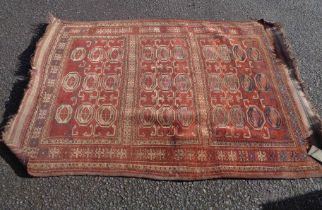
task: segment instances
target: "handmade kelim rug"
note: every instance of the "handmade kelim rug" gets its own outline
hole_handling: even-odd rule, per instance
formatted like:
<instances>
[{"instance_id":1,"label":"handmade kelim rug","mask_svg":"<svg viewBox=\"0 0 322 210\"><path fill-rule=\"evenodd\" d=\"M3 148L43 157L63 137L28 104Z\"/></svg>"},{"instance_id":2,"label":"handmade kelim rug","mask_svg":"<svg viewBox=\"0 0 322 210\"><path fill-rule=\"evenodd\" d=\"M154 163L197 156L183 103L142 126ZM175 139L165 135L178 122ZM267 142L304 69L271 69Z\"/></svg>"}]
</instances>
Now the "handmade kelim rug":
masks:
<instances>
[{"instance_id":1,"label":"handmade kelim rug","mask_svg":"<svg viewBox=\"0 0 322 210\"><path fill-rule=\"evenodd\" d=\"M159 179L189 180L222 177L261 178L293 178L322 176L321 164L307 154L309 148L318 138L314 128L320 126L318 118L305 97L295 61L289 51L279 25L268 23L263 21L229 22L174 20L146 20L87 22L71 22L52 18L44 36L38 44L32 64L32 78L17 115L11 120L3 135L6 144L26 166L29 174L39 176L82 174L145 177Z\"/></svg>"}]
</instances>

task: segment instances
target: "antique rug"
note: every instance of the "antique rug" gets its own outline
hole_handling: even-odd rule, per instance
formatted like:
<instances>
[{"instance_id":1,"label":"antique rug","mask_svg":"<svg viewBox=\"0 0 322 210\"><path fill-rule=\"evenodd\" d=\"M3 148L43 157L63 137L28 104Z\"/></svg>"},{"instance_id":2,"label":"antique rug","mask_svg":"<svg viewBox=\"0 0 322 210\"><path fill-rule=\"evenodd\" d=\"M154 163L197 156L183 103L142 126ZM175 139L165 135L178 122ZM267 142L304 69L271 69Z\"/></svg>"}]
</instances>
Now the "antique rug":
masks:
<instances>
[{"instance_id":1,"label":"antique rug","mask_svg":"<svg viewBox=\"0 0 322 210\"><path fill-rule=\"evenodd\" d=\"M254 178L297 178L322 176L322 168L320 163L307 154L311 145L318 145L320 125L319 116L313 112L310 104L306 98L295 60L286 42L280 25L261 21L229 22L178 20L145 20L74 22L52 18L45 34L38 44L32 63L32 77L18 112L9 122L3 134L4 142L25 165L29 174L35 176L74 175L98 175L144 177L159 179L193 180L221 177Z\"/></svg>"}]
</instances>

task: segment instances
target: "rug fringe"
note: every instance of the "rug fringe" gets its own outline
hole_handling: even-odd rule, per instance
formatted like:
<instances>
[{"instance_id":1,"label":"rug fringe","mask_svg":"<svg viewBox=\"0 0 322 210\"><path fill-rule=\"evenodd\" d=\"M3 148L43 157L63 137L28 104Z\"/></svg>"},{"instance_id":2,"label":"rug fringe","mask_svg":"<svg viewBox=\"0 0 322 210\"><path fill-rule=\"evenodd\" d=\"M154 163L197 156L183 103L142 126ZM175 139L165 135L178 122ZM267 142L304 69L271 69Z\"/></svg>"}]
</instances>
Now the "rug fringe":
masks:
<instances>
[{"instance_id":1,"label":"rug fringe","mask_svg":"<svg viewBox=\"0 0 322 210\"><path fill-rule=\"evenodd\" d=\"M56 17L50 12L48 14L47 20L48 18L48 23L51 24L55 22L61 21L60 20L60 19Z\"/></svg>"},{"instance_id":2,"label":"rug fringe","mask_svg":"<svg viewBox=\"0 0 322 210\"><path fill-rule=\"evenodd\" d=\"M52 16L49 21L49 23L43 35L39 39L36 44L34 53L31 55L30 64L31 68L29 69L30 77L17 77L14 85L18 81L24 81L29 80L27 85L24 89L20 90L23 91L23 97L18 109L16 113L11 115L6 118L7 122L1 129L1 137L2 137L0 141L5 143L9 148L25 166L27 162L27 157L21 149L21 139L14 139L11 134L15 132L16 121L17 117L21 113L23 108L23 104L26 104L27 99L29 94L33 87L35 79L37 73L42 70L37 64L36 56L39 56L42 46L44 42L49 36L49 32L54 24L60 20Z\"/></svg>"},{"instance_id":3,"label":"rug fringe","mask_svg":"<svg viewBox=\"0 0 322 210\"><path fill-rule=\"evenodd\" d=\"M8 121L4 127L3 126L3 130L1 133L2 139L1 137L1 142L5 143L9 148L16 156L20 161L23 164L25 164L27 160L27 156L23 154L23 152L20 148L20 142L14 142L15 139L11 138L10 133L14 132L15 122L15 121L17 117L21 112L22 108L22 104L24 104L25 98L25 97L32 87L34 79L36 72L35 73L36 70L32 68L31 70L30 68L30 74L31 74L27 87L22 90L24 92L23 95L24 95L22 100L19 106L18 112L8 117ZM25 78L26 81L29 78ZM20 79L16 79L16 81L18 80Z\"/></svg>"},{"instance_id":4,"label":"rug fringe","mask_svg":"<svg viewBox=\"0 0 322 210\"><path fill-rule=\"evenodd\" d=\"M257 21L259 23L263 25L265 29L269 29L272 33L275 42L277 42L274 47L280 46L280 49L276 49L275 56L280 59L284 62L282 64L288 72L288 77L292 83L297 94L301 102L302 107L305 111L306 117L309 123L308 131L308 135L305 140L307 143L307 148L308 150L312 144L320 148L321 148L322 132L322 121L320 116L310 101L312 101L308 93L308 89L303 80L301 76L299 65L296 59L295 54L292 48L281 23L275 23L267 21L262 19Z\"/></svg>"}]
</instances>

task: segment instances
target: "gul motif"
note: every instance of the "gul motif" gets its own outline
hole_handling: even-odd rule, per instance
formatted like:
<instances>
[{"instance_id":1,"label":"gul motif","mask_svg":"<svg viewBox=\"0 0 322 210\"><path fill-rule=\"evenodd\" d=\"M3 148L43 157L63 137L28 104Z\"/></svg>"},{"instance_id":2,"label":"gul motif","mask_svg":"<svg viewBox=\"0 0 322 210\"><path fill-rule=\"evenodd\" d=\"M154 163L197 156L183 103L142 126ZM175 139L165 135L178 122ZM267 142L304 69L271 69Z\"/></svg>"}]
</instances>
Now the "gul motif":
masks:
<instances>
[{"instance_id":1,"label":"gul motif","mask_svg":"<svg viewBox=\"0 0 322 210\"><path fill-rule=\"evenodd\" d=\"M224 45L219 45L217 50L218 52L219 57L222 61L226 62L230 62L231 60L231 50L227 45L223 44Z\"/></svg>"},{"instance_id":2,"label":"gul motif","mask_svg":"<svg viewBox=\"0 0 322 210\"><path fill-rule=\"evenodd\" d=\"M116 117L116 111L114 107L110 105L101 105L96 111L96 119L99 125L104 126L110 126L115 121Z\"/></svg>"},{"instance_id":3,"label":"gul motif","mask_svg":"<svg viewBox=\"0 0 322 210\"><path fill-rule=\"evenodd\" d=\"M232 125L238 128L243 128L244 126L244 113L240 106L236 105L234 106L230 109L230 110L229 114L231 123L232 123Z\"/></svg>"},{"instance_id":4,"label":"gul motif","mask_svg":"<svg viewBox=\"0 0 322 210\"><path fill-rule=\"evenodd\" d=\"M212 111L212 121L216 127L226 127L228 123L229 119L228 113L225 107L221 105L217 105Z\"/></svg>"},{"instance_id":5,"label":"gul motif","mask_svg":"<svg viewBox=\"0 0 322 210\"><path fill-rule=\"evenodd\" d=\"M150 46L147 46L143 48L142 51L142 58L147 61L152 61L154 58L154 53L155 55L154 48Z\"/></svg>"},{"instance_id":6,"label":"gul motif","mask_svg":"<svg viewBox=\"0 0 322 210\"><path fill-rule=\"evenodd\" d=\"M246 52L244 51L240 45L234 45L232 48L233 56L234 54L235 59L241 61L245 61L247 56L246 57Z\"/></svg>"},{"instance_id":7,"label":"gul motif","mask_svg":"<svg viewBox=\"0 0 322 210\"><path fill-rule=\"evenodd\" d=\"M144 126L148 126L149 127L154 125L156 120L156 112L154 108L152 107L143 107L139 112L139 117L140 121Z\"/></svg>"},{"instance_id":8,"label":"gul motif","mask_svg":"<svg viewBox=\"0 0 322 210\"><path fill-rule=\"evenodd\" d=\"M90 73L86 75L83 82L82 86L85 91L93 91L97 88L98 84L98 80L99 78L97 74L95 73Z\"/></svg>"},{"instance_id":9,"label":"gul motif","mask_svg":"<svg viewBox=\"0 0 322 210\"><path fill-rule=\"evenodd\" d=\"M93 63L101 62L105 57L105 50L101 47L94 47L89 53L88 55L88 59Z\"/></svg>"},{"instance_id":10,"label":"gul motif","mask_svg":"<svg viewBox=\"0 0 322 210\"><path fill-rule=\"evenodd\" d=\"M225 84L227 88L230 92L236 92L239 88L239 81L238 77L234 74L225 74L224 79Z\"/></svg>"},{"instance_id":11,"label":"gul motif","mask_svg":"<svg viewBox=\"0 0 322 210\"><path fill-rule=\"evenodd\" d=\"M123 59L124 55L124 49L120 48L118 48L112 47L114 48L110 48L108 52L108 56L110 60L110 62L119 62Z\"/></svg>"},{"instance_id":12,"label":"gul motif","mask_svg":"<svg viewBox=\"0 0 322 210\"><path fill-rule=\"evenodd\" d=\"M156 53L158 60L163 61L168 61L170 57L170 51L168 47L166 46L160 46L159 48L158 46Z\"/></svg>"},{"instance_id":13,"label":"gul motif","mask_svg":"<svg viewBox=\"0 0 322 210\"><path fill-rule=\"evenodd\" d=\"M275 108L271 107L266 107L264 111L267 121L272 127L277 129L281 127L281 121L282 123L281 117L279 113Z\"/></svg>"},{"instance_id":14,"label":"gul motif","mask_svg":"<svg viewBox=\"0 0 322 210\"><path fill-rule=\"evenodd\" d=\"M175 78L175 85L177 89L178 90L184 92L186 92L190 90L191 86L191 82L189 76L185 74L178 74Z\"/></svg>"},{"instance_id":15,"label":"gul motif","mask_svg":"<svg viewBox=\"0 0 322 210\"><path fill-rule=\"evenodd\" d=\"M167 127L172 126L175 119L175 112L171 107L163 106L157 112L157 117L158 121L162 126Z\"/></svg>"},{"instance_id":16,"label":"gul motif","mask_svg":"<svg viewBox=\"0 0 322 210\"><path fill-rule=\"evenodd\" d=\"M183 47L179 46L175 46L173 49L173 57L177 60L183 60L187 58L187 53L185 49Z\"/></svg>"},{"instance_id":17,"label":"gul motif","mask_svg":"<svg viewBox=\"0 0 322 210\"><path fill-rule=\"evenodd\" d=\"M255 88L255 83L252 77L249 76L245 74L244 74L240 77L240 81L241 85L246 92L250 92L254 90Z\"/></svg>"},{"instance_id":18,"label":"gul motif","mask_svg":"<svg viewBox=\"0 0 322 210\"><path fill-rule=\"evenodd\" d=\"M67 92L71 92L75 90L79 87L81 79L80 75L76 72L69 72L63 79L62 85L63 89Z\"/></svg>"},{"instance_id":19,"label":"gul motif","mask_svg":"<svg viewBox=\"0 0 322 210\"><path fill-rule=\"evenodd\" d=\"M159 85L160 89L165 91L170 90L170 89L172 86L172 79L170 75L166 74L161 74L163 75L160 75L158 82L158 87Z\"/></svg>"},{"instance_id":20,"label":"gul motif","mask_svg":"<svg viewBox=\"0 0 322 210\"><path fill-rule=\"evenodd\" d=\"M104 89L108 91L113 91L118 89L119 81L118 75L114 74L106 74L108 75L104 75L101 81L101 84Z\"/></svg>"},{"instance_id":21,"label":"gul motif","mask_svg":"<svg viewBox=\"0 0 322 210\"><path fill-rule=\"evenodd\" d=\"M60 124L65 124L69 122L71 120L73 109L71 106L72 105L67 104L63 104L59 106L56 111L55 118L56 122Z\"/></svg>"},{"instance_id":22,"label":"gul motif","mask_svg":"<svg viewBox=\"0 0 322 210\"><path fill-rule=\"evenodd\" d=\"M156 81L155 74L151 73L144 73L141 80L141 85L145 90L149 91L153 90L156 86Z\"/></svg>"},{"instance_id":23,"label":"gul motif","mask_svg":"<svg viewBox=\"0 0 322 210\"><path fill-rule=\"evenodd\" d=\"M78 48L75 48L72 52L70 56L71 60L75 62L81 61L86 57L86 53L87 53L85 48L81 47L76 47Z\"/></svg>"},{"instance_id":24,"label":"gul motif","mask_svg":"<svg viewBox=\"0 0 322 210\"><path fill-rule=\"evenodd\" d=\"M185 127L187 127L191 125L193 123L194 119L194 115L192 110L188 107L180 107L177 111L177 118L181 125Z\"/></svg>"},{"instance_id":25,"label":"gul motif","mask_svg":"<svg viewBox=\"0 0 322 210\"><path fill-rule=\"evenodd\" d=\"M203 56L204 56L206 61L213 62L215 62L216 61L218 57L218 53L215 47L211 46L204 46L202 50Z\"/></svg>"},{"instance_id":26,"label":"gul motif","mask_svg":"<svg viewBox=\"0 0 322 210\"><path fill-rule=\"evenodd\" d=\"M93 115L94 111L93 106L90 104L81 104L81 105L77 107L76 112L75 119L79 125L86 125L93 119Z\"/></svg>"},{"instance_id":27,"label":"gul motif","mask_svg":"<svg viewBox=\"0 0 322 210\"><path fill-rule=\"evenodd\" d=\"M261 55L258 49L253 47L249 47L251 48L247 48L246 51L248 56L250 60L255 61L260 61L261 59Z\"/></svg>"},{"instance_id":28,"label":"gul motif","mask_svg":"<svg viewBox=\"0 0 322 210\"><path fill-rule=\"evenodd\" d=\"M216 92L217 92L221 91L222 87L222 81L221 77L217 74L210 74L208 78L208 82L210 90Z\"/></svg>"},{"instance_id":29,"label":"gul motif","mask_svg":"<svg viewBox=\"0 0 322 210\"><path fill-rule=\"evenodd\" d=\"M257 129L261 129L263 126L265 122L264 114L263 113L257 106L253 105L251 107L250 105L247 111L247 118L248 122L253 128Z\"/></svg>"},{"instance_id":30,"label":"gul motif","mask_svg":"<svg viewBox=\"0 0 322 210\"><path fill-rule=\"evenodd\" d=\"M258 89L262 91L268 91L270 90L270 86L269 81L267 77L264 73L259 73L255 75L255 81Z\"/></svg>"},{"instance_id":31,"label":"gul motif","mask_svg":"<svg viewBox=\"0 0 322 210\"><path fill-rule=\"evenodd\" d=\"M212 121L215 127L222 128L227 127L229 123L230 124L235 127L238 128L243 128L245 124L244 113L239 105L235 105L230 108L231 109L226 108L222 105L216 105L216 106L212 111Z\"/></svg>"}]
</instances>

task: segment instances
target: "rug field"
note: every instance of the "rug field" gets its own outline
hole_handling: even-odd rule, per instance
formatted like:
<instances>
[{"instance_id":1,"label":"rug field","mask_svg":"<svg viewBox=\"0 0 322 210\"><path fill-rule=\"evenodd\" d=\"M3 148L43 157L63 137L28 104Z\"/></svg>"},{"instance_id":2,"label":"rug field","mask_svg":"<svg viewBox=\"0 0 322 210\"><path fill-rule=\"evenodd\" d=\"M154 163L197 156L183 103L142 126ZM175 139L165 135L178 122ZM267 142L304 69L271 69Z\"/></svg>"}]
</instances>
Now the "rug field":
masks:
<instances>
[{"instance_id":1,"label":"rug field","mask_svg":"<svg viewBox=\"0 0 322 210\"><path fill-rule=\"evenodd\" d=\"M305 96L305 92L296 62L285 39L281 26L263 21L228 22L224 21L162 20L145 20L74 22L52 18L45 34L38 44L32 63L32 77L18 112L8 124L3 134L5 144L11 149L26 167L29 174L35 176L76 175L92 175L125 176L172 180L195 180L224 177L245 178L298 178L322 176L322 165L307 154L311 145L319 146L321 122Z\"/></svg>"}]
</instances>

